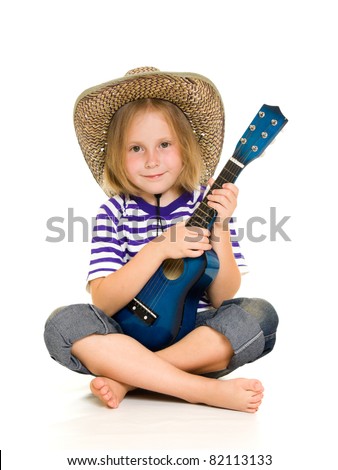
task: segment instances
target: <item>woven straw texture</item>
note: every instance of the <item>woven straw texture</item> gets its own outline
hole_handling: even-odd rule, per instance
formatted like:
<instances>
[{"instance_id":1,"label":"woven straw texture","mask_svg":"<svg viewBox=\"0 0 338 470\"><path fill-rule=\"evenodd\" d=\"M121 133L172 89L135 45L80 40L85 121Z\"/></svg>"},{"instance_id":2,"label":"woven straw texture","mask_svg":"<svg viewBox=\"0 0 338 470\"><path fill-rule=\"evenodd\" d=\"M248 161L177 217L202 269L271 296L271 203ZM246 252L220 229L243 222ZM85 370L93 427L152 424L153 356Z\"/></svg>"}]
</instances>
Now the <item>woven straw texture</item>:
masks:
<instances>
[{"instance_id":1,"label":"woven straw texture","mask_svg":"<svg viewBox=\"0 0 338 470\"><path fill-rule=\"evenodd\" d=\"M221 154L224 135L224 112L221 98L215 86L206 78L200 75L188 73L177 73L161 72L151 66L131 70L122 78L105 83L87 90L80 95L75 104L74 113L74 124L78 141L86 161L95 179L102 188L103 175L106 153L108 128L112 118L118 109L129 102L144 98L156 98L170 101L180 108L188 119L199 142L205 166L205 171L200 181L204 184L213 175Z\"/></svg>"}]
</instances>

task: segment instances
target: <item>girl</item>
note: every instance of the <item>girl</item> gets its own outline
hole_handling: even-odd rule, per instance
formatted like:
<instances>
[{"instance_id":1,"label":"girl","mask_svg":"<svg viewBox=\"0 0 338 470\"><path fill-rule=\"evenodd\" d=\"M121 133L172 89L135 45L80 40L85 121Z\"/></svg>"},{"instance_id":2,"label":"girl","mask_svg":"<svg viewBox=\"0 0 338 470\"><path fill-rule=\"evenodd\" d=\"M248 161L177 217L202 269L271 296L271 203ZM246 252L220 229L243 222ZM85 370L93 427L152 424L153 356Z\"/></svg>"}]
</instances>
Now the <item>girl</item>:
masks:
<instances>
[{"instance_id":1,"label":"girl","mask_svg":"<svg viewBox=\"0 0 338 470\"><path fill-rule=\"evenodd\" d=\"M208 196L209 206L218 212L211 230L186 226L185 222L202 200L206 182L210 180L219 159L224 136L224 117L221 99L214 85L207 78L194 74L163 73L153 67L131 70L125 77L85 91L76 102L74 116L75 127L81 148L92 173L110 198L101 206L93 236L88 285L94 304L73 305L56 309L48 319L45 328L45 342L52 358L74 371L95 376L90 385L92 392L109 408L116 408L129 390L141 388L177 397L190 402L253 413L257 411L263 399L263 387L260 381L252 379L214 380L245 364L263 356L273 349L278 318L274 308L262 299L233 298L240 286L240 271L244 261L237 244L230 239L230 219L237 204L238 188L228 182ZM200 257L212 248L219 258L219 269L216 277L199 301L195 328L179 341L155 352L149 350L131 335L127 335L114 316L136 296L165 260Z\"/></svg>"}]
</instances>

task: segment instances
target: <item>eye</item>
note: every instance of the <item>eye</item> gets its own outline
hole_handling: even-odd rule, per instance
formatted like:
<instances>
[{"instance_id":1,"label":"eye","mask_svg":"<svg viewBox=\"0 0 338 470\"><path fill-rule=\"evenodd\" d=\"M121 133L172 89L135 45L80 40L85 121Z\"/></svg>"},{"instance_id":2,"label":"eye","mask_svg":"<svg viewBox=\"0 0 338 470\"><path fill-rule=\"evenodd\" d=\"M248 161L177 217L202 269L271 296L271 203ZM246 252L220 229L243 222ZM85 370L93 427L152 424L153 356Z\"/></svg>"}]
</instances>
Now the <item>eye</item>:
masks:
<instances>
[{"instance_id":1,"label":"eye","mask_svg":"<svg viewBox=\"0 0 338 470\"><path fill-rule=\"evenodd\" d=\"M141 147L137 145L136 145L132 147L131 146L130 151L137 153L141 151Z\"/></svg>"},{"instance_id":2,"label":"eye","mask_svg":"<svg viewBox=\"0 0 338 470\"><path fill-rule=\"evenodd\" d=\"M160 145L161 148L168 148L170 146L170 142L164 141L166 142L162 142Z\"/></svg>"}]
</instances>

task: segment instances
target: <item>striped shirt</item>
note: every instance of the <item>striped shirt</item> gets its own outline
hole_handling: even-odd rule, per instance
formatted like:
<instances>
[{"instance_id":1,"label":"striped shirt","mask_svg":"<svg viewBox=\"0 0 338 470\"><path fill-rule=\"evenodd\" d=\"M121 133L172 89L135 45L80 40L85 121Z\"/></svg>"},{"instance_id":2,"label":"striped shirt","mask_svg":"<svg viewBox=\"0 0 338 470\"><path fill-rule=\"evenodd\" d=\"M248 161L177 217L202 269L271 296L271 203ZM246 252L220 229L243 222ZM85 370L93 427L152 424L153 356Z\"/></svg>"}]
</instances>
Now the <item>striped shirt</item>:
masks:
<instances>
[{"instance_id":1,"label":"striped shirt","mask_svg":"<svg viewBox=\"0 0 338 470\"><path fill-rule=\"evenodd\" d=\"M185 192L166 207L160 207L160 219L155 205L151 205L139 197L134 196L130 197L125 195L112 197L100 207L93 230L90 265L87 281L106 276L122 267L150 241L160 234L162 230L166 230L180 221L187 220L193 213L203 198L205 189L203 186L191 193ZM245 262L238 241L234 240L236 232L233 222L230 220L229 227L232 238L232 245L234 256L241 271L245 270ZM211 306L205 294L199 302L198 312Z\"/></svg>"}]
</instances>

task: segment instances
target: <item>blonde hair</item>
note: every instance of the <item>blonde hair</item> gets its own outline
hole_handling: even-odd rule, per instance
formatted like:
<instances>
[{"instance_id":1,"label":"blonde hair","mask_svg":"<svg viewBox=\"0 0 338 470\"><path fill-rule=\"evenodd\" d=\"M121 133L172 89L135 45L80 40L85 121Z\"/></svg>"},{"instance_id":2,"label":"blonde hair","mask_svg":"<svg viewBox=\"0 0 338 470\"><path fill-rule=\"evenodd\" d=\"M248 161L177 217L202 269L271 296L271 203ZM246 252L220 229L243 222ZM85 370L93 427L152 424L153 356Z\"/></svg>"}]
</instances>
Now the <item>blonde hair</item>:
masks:
<instances>
[{"instance_id":1,"label":"blonde hair","mask_svg":"<svg viewBox=\"0 0 338 470\"><path fill-rule=\"evenodd\" d=\"M194 190L198 185L203 168L203 163L200 148L195 135L188 120L182 111L175 105L168 101L157 99L141 99L129 103L125 105L116 112L109 126L107 142L107 155L105 163L103 184L106 191L112 194L131 194L138 195L139 189L128 178L124 164L126 152L126 138L129 127L133 118L137 112L150 110L154 110L160 112L166 120L171 130L177 139L183 167L176 183L176 187L190 192Z\"/></svg>"}]
</instances>

